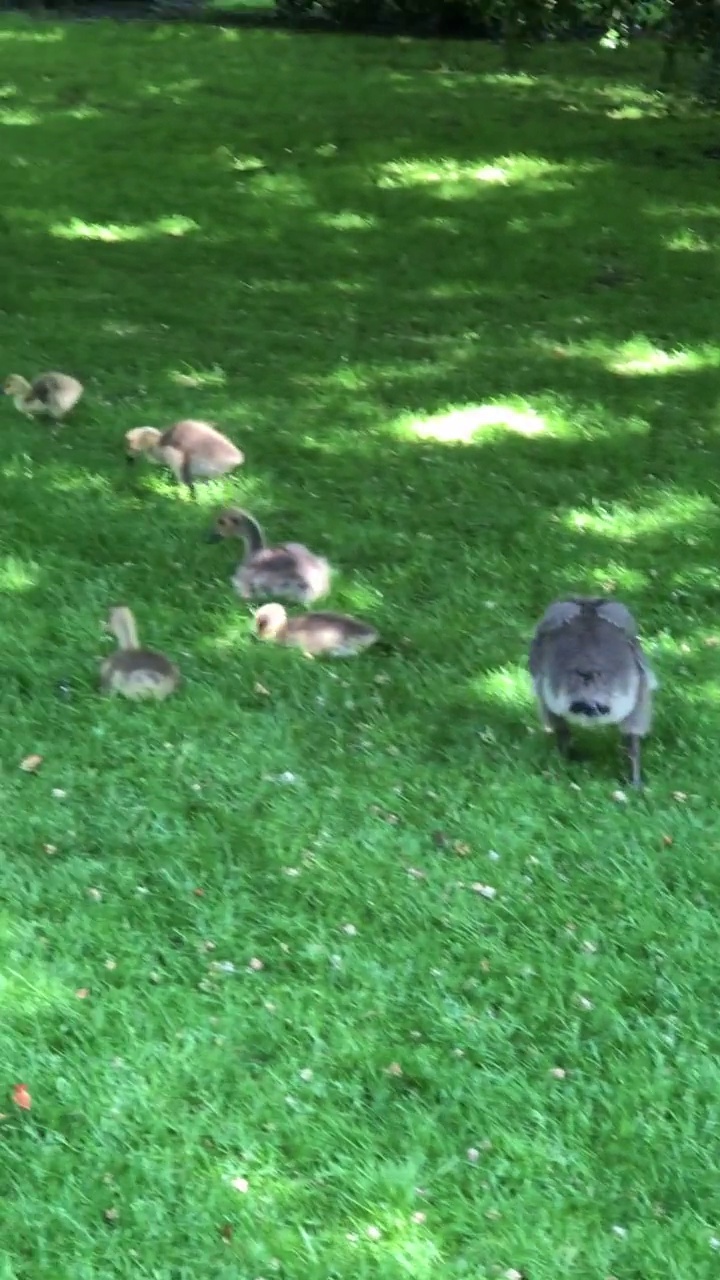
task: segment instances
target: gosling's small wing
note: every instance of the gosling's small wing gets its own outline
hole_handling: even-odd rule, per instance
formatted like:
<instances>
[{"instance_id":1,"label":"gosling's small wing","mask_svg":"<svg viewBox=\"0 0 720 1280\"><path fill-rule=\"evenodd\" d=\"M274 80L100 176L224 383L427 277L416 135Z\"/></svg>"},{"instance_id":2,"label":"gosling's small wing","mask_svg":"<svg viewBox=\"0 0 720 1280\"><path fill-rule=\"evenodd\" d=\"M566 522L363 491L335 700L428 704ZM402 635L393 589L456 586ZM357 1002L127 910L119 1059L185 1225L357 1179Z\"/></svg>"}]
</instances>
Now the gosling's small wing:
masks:
<instances>
[{"instance_id":1,"label":"gosling's small wing","mask_svg":"<svg viewBox=\"0 0 720 1280\"><path fill-rule=\"evenodd\" d=\"M330 612L316 611L299 620L303 630L312 643L327 649L341 648L348 644L353 645L367 644L376 638L378 633L368 624L349 616Z\"/></svg>"},{"instance_id":2,"label":"gosling's small wing","mask_svg":"<svg viewBox=\"0 0 720 1280\"><path fill-rule=\"evenodd\" d=\"M52 374L47 374L39 377L33 381L31 389L32 393L34 399L44 405L48 405L53 396L57 393L58 387L56 376Z\"/></svg>"},{"instance_id":3,"label":"gosling's small wing","mask_svg":"<svg viewBox=\"0 0 720 1280\"><path fill-rule=\"evenodd\" d=\"M531 641L529 652L529 669L533 678L537 678L546 668L549 657L554 648L554 640L558 632L580 617L582 610L580 602L574 598L555 601L548 607L538 623Z\"/></svg>"},{"instance_id":4,"label":"gosling's small wing","mask_svg":"<svg viewBox=\"0 0 720 1280\"><path fill-rule=\"evenodd\" d=\"M300 594L298 598L304 598L308 587L313 585L313 558L307 560L298 556L291 546L283 546L274 548L266 548L254 554L249 562L238 570L238 578L255 594Z\"/></svg>"}]
</instances>

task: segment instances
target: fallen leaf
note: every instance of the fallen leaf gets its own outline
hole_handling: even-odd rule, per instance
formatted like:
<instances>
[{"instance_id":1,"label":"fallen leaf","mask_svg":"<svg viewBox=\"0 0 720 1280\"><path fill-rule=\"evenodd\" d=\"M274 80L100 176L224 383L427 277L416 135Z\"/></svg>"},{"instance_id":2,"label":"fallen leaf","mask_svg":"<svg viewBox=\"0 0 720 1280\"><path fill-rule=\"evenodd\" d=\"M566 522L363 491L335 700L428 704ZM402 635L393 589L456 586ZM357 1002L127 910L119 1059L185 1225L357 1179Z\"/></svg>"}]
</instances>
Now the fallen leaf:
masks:
<instances>
[{"instance_id":1,"label":"fallen leaf","mask_svg":"<svg viewBox=\"0 0 720 1280\"><path fill-rule=\"evenodd\" d=\"M471 852L470 846L466 843L458 841L454 843L453 848L454 852L459 856L464 857L468 856Z\"/></svg>"},{"instance_id":2,"label":"fallen leaf","mask_svg":"<svg viewBox=\"0 0 720 1280\"><path fill-rule=\"evenodd\" d=\"M81 999L85 999L89 996L90 992L88 988L82 988L75 991L76 998Z\"/></svg>"},{"instance_id":3,"label":"fallen leaf","mask_svg":"<svg viewBox=\"0 0 720 1280\"><path fill-rule=\"evenodd\" d=\"M49 856L54 856L57 852L57 846L49 843L44 843L43 848L44 852Z\"/></svg>"},{"instance_id":4,"label":"fallen leaf","mask_svg":"<svg viewBox=\"0 0 720 1280\"><path fill-rule=\"evenodd\" d=\"M43 756L38 754L31 754L24 758L19 765L20 769L26 772L36 772L42 763L43 761Z\"/></svg>"},{"instance_id":5,"label":"fallen leaf","mask_svg":"<svg viewBox=\"0 0 720 1280\"><path fill-rule=\"evenodd\" d=\"M224 1223L220 1230L221 1238L227 1243L231 1242L233 1235L233 1226L229 1223Z\"/></svg>"},{"instance_id":6,"label":"fallen leaf","mask_svg":"<svg viewBox=\"0 0 720 1280\"><path fill-rule=\"evenodd\" d=\"M249 1183L247 1179L243 1177L237 1177L231 1183L232 1187L239 1192L244 1194L248 1192L249 1188Z\"/></svg>"},{"instance_id":7,"label":"fallen leaf","mask_svg":"<svg viewBox=\"0 0 720 1280\"><path fill-rule=\"evenodd\" d=\"M24 1110L31 1110L32 1102L31 1096L25 1084L18 1084L14 1086L12 1093L12 1099L17 1106Z\"/></svg>"},{"instance_id":8,"label":"fallen leaf","mask_svg":"<svg viewBox=\"0 0 720 1280\"><path fill-rule=\"evenodd\" d=\"M387 1074L394 1077L401 1077L403 1074L402 1068L398 1062L392 1062L386 1069Z\"/></svg>"},{"instance_id":9,"label":"fallen leaf","mask_svg":"<svg viewBox=\"0 0 720 1280\"><path fill-rule=\"evenodd\" d=\"M194 896L199 897L203 897L205 893L204 889L200 888L201 887L197 887L193 890Z\"/></svg>"},{"instance_id":10,"label":"fallen leaf","mask_svg":"<svg viewBox=\"0 0 720 1280\"><path fill-rule=\"evenodd\" d=\"M110 1225L115 1225L119 1218L119 1211L115 1208L108 1208L103 1211L103 1219Z\"/></svg>"},{"instance_id":11,"label":"fallen leaf","mask_svg":"<svg viewBox=\"0 0 720 1280\"><path fill-rule=\"evenodd\" d=\"M254 691L259 695L265 696L267 697L271 696L270 691L263 685L259 682L256 682L254 686Z\"/></svg>"},{"instance_id":12,"label":"fallen leaf","mask_svg":"<svg viewBox=\"0 0 720 1280\"><path fill-rule=\"evenodd\" d=\"M671 846L673 843L673 837L669 835L662 835L662 844L667 847Z\"/></svg>"}]
</instances>

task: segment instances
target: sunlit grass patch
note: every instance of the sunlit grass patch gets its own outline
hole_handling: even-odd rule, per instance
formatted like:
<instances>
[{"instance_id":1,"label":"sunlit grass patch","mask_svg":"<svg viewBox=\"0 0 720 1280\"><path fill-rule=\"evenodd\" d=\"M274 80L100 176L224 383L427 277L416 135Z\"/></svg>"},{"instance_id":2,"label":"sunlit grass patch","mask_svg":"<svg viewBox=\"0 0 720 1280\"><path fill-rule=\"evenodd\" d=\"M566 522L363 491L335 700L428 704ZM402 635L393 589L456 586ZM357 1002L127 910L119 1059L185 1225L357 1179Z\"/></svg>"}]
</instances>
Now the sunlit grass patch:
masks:
<instances>
[{"instance_id":1,"label":"sunlit grass patch","mask_svg":"<svg viewBox=\"0 0 720 1280\"><path fill-rule=\"evenodd\" d=\"M162 216L145 225L109 224L105 225L87 222L79 218L72 218L68 223L55 223L50 228L51 235L63 239L80 239L101 241L109 243L132 242L162 236L180 237L200 229L198 224L192 219L180 214L171 214Z\"/></svg>"},{"instance_id":2,"label":"sunlit grass patch","mask_svg":"<svg viewBox=\"0 0 720 1280\"><path fill-rule=\"evenodd\" d=\"M586 530L615 542L631 541L665 532L673 532L679 537L701 528L706 521L715 517L716 508L711 498L696 494L670 492L665 495L653 494L643 498L640 494L632 504L616 502L606 506L595 505L592 510L568 510L565 521L573 528L582 531Z\"/></svg>"},{"instance_id":3,"label":"sunlit grass patch","mask_svg":"<svg viewBox=\"0 0 720 1280\"><path fill-rule=\"evenodd\" d=\"M469 444L485 434L495 434L499 431L513 432L530 438L548 432L548 423L544 416L529 407L518 408L511 405L489 404L453 408L425 419L403 418L396 424L399 434L413 436L420 440L434 440L441 443L458 444Z\"/></svg>"},{"instance_id":4,"label":"sunlit grass patch","mask_svg":"<svg viewBox=\"0 0 720 1280\"><path fill-rule=\"evenodd\" d=\"M571 185L575 174L587 170L588 166L554 163L542 158L519 154L500 158L490 163L477 162L462 164L450 158L439 157L435 160L412 160L391 162L382 168L376 180L379 187L387 189L422 186L429 186L436 195L450 199L459 198L469 190L486 186L541 183L544 187L558 190Z\"/></svg>"}]
</instances>

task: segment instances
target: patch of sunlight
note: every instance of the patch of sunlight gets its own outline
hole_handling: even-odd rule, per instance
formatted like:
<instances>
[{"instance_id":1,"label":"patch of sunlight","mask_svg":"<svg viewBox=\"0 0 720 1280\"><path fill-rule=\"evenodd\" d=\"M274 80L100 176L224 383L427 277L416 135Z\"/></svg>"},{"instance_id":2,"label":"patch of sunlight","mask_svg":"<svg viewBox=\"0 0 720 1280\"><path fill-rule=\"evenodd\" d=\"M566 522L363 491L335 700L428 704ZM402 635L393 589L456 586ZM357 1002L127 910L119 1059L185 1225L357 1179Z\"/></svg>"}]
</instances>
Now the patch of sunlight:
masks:
<instances>
[{"instance_id":1,"label":"patch of sunlight","mask_svg":"<svg viewBox=\"0 0 720 1280\"><path fill-rule=\"evenodd\" d=\"M306 180L296 174L288 173L275 173L261 172L254 181L252 190L255 196L261 195L281 197L283 202L292 205L315 207L316 199ZM247 194L247 185L239 182L236 189L244 194Z\"/></svg>"},{"instance_id":2,"label":"patch of sunlight","mask_svg":"<svg viewBox=\"0 0 720 1280\"><path fill-rule=\"evenodd\" d=\"M348 364L337 367L328 374L314 379L315 385L320 385L354 391L366 389L368 385L368 377L355 366Z\"/></svg>"},{"instance_id":3,"label":"patch of sunlight","mask_svg":"<svg viewBox=\"0 0 720 1280\"><path fill-rule=\"evenodd\" d=\"M612 372L622 375L654 375L682 371L697 370L713 364L720 364L720 350L709 348L699 351L666 351L641 338L636 338L621 345L617 350L616 357L608 359L607 366Z\"/></svg>"},{"instance_id":4,"label":"patch of sunlight","mask_svg":"<svg viewBox=\"0 0 720 1280\"><path fill-rule=\"evenodd\" d=\"M102 116L103 112L99 108L88 105L84 105L68 110L65 114L71 118L77 120L96 119Z\"/></svg>"},{"instance_id":5,"label":"patch of sunlight","mask_svg":"<svg viewBox=\"0 0 720 1280\"><path fill-rule=\"evenodd\" d=\"M550 181L554 188L570 185L565 179L595 167L591 164L563 164L520 154L500 158L489 164L474 162L462 163L452 159L393 161L382 166L375 184L381 188L405 188L423 185L434 185L440 194L453 198L461 187L468 189L479 183L490 185L506 185L525 182Z\"/></svg>"},{"instance_id":6,"label":"patch of sunlight","mask_svg":"<svg viewBox=\"0 0 720 1280\"><path fill-rule=\"evenodd\" d=\"M65 31L59 27L48 31L20 31L16 29L0 30L0 40L13 40L26 43L32 42L37 43L56 43L65 39Z\"/></svg>"},{"instance_id":7,"label":"patch of sunlight","mask_svg":"<svg viewBox=\"0 0 720 1280\"><path fill-rule=\"evenodd\" d=\"M100 329L105 332L115 336L126 337L135 335L143 331L144 327L132 322L126 322L118 320L109 319L101 322Z\"/></svg>"},{"instance_id":8,"label":"patch of sunlight","mask_svg":"<svg viewBox=\"0 0 720 1280\"><path fill-rule=\"evenodd\" d=\"M546 419L528 406L520 408L511 405L487 404L452 408L423 420L406 417L399 424L404 431L422 440L430 439L445 443L471 443L478 433L501 429L508 430L529 437L546 432L548 428Z\"/></svg>"},{"instance_id":9,"label":"patch of sunlight","mask_svg":"<svg viewBox=\"0 0 720 1280\"><path fill-rule=\"evenodd\" d=\"M689 228L685 228L673 235L662 239L664 246L672 251L709 252L714 249L714 245L698 233Z\"/></svg>"},{"instance_id":10,"label":"patch of sunlight","mask_svg":"<svg viewBox=\"0 0 720 1280\"><path fill-rule=\"evenodd\" d=\"M18 87L12 83L6 83L1 85L0 86L0 101L17 96L18 92Z\"/></svg>"},{"instance_id":11,"label":"patch of sunlight","mask_svg":"<svg viewBox=\"0 0 720 1280\"><path fill-rule=\"evenodd\" d=\"M526 670L518 666L499 669L477 677L471 683L471 687L485 698L512 709L526 706L531 700L531 691Z\"/></svg>"},{"instance_id":12,"label":"patch of sunlight","mask_svg":"<svg viewBox=\"0 0 720 1280\"><path fill-rule=\"evenodd\" d=\"M252 154L235 154L227 145L221 145L216 152L218 158L226 169L247 173L252 173L267 168L266 162L261 158Z\"/></svg>"},{"instance_id":13,"label":"patch of sunlight","mask_svg":"<svg viewBox=\"0 0 720 1280\"><path fill-rule=\"evenodd\" d=\"M510 72L485 74L481 78L484 83L502 86L531 87L535 86L538 82L538 78L527 73L523 72L512 73Z\"/></svg>"},{"instance_id":14,"label":"patch of sunlight","mask_svg":"<svg viewBox=\"0 0 720 1280\"><path fill-rule=\"evenodd\" d=\"M174 101L178 100L176 95L181 95L202 87L204 82L200 79L192 77L160 85L150 84L145 84L145 91L148 96L157 96Z\"/></svg>"},{"instance_id":15,"label":"patch of sunlight","mask_svg":"<svg viewBox=\"0 0 720 1280\"><path fill-rule=\"evenodd\" d=\"M0 109L0 124L19 126L29 126L39 123L41 118L37 112L25 109L13 108Z\"/></svg>"},{"instance_id":16,"label":"patch of sunlight","mask_svg":"<svg viewBox=\"0 0 720 1280\"><path fill-rule=\"evenodd\" d=\"M221 387L227 385L227 376L223 369L215 364L210 370L193 369L188 366L183 370L170 370L167 375L169 380L179 386L196 388L215 387Z\"/></svg>"},{"instance_id":17,"label":"patch of sunlight","mask_svg":"<svg viewBox=\"0 0 720 1280\"><path fill-rule=\"evenodd\" d=\"M50 233L57 238L94 240L113 243L144 240L159 235L179 237L200 229L199 224L192 219L179 214L170 214L141 225L88 223L78 218L72 218L68 223L55 223L50 228Z\"/></svg>"},{"instance_id":18,"label":"patch of sunlight","mask_svg":"<svg viewBox=\"0 0 720 1280\"><path fill-rule=\"evenodd\" d=\"M211 647L221 651L234 650L246 646L253 637L253 619L254 609L258 606L252 605L252 611L247 614L238 613L226 625L222 631L209 641ZM226 576L231 577L232 570Z\"/></svg>"},{"instance_id":19,"label":"patch of sunlight","mask_svg":"<svg viewBox=\"0 0 720 1280\"><path fill-rule=\"evenodd\" d=\"M71 493L91 491L95 493L109 493L111 487L108 478L85 471L76 470L63 473L53 478L49 483L49 487L58 492Z\"/></svg>"},{"instance_id":20,"label":"patch of sunlight","mask_svg":"<svg viewBox=\"0 0 720 1280\"><path fill-rule=\"evenodd\" d=\"M710 498L687 494L670 494L663 498L653 495L651 500L652 504L644 507L617 502L605 508L596 507L591 511L577 509L567 512L561 520L571 529L617 540L630 541L685 524L695 524L715 514L715 507Z\"/></svg>"},{"instance_id":21,"label":"patch of sunlight","mask_svg":"<svg viewBox=\"0 0 720 1280\"><path fill-rule=\"evenodd\" d=\"M630 568L626 565L615 562L611 562L602 569L598 568L590 572L589 576L590 580L596 587L598 594L630 594L641 591L646 588L652 580L645 573Z\"/></svg>"},{"instance_id":22,"label":"patch of sunlight","mask_svg":"<svg viewBox=\"0 0 720 1280\"><path fill-rule=\"evenodd\" d=\"M371 216L358 214L351 211L345 211L335 214L318 214L318 220L322 225L339 230L360 230L374 228L377 224L377 219Z\"/></svg>"},{"instance_id":23,"label":"patch of sunlight","mask_svg":"<svg viewBox=\"0 0 720 1280\"><path fill-rule=\"evenodd\" d=\"M360 616L364 615L372 622L372 612L377 610L383 599L382 592L377 588L371 586L367 583L352 582L354 583L341 592L343 607ZM337 580L334 585L338 586Z\"/></svg>"},{"instance_id":24,"label":"patch of sunlight","mask_svg":"<svg viewBox=\"0 0 720 1280\"><path fill-rule=\"evenodd\" d=\"M0 591L9 593L27 590L38 584L38 571L35 566L31 566L12 555L2 557L0 564Z\"/></svg>"},{"instance_id":25,"label":"patch of sunlight","mask_svg":"<svg viewBox=\"0 0 720 1280\"><path fill-rule=\"evenodd\" d=\"M693 680L692 701L701 706L716 705L720 705L720 684L717 680L712 680L699 683L697 680Z\"/></svg>"}]
</instances>

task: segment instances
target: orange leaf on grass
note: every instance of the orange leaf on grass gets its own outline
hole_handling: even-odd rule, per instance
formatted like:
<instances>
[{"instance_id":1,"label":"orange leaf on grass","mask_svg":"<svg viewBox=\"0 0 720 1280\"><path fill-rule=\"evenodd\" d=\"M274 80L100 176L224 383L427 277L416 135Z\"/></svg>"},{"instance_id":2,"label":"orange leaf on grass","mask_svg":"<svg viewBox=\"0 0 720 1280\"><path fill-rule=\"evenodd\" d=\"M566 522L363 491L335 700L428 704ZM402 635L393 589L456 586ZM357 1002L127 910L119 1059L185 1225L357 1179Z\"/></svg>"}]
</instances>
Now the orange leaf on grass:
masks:
<instances>
[{"instance_id":1,"label":"orange leaf on grass","mask_svg":"<svg viewBox=\"0 0 720 1280\"><path fill-rule=\"evenodd\" d=\"M31 1096L25 1084L16 1084L12 1091L12 1099L17 1106L24 1110L31 1110L32 1102Z\"/></svg>"}]
</instances>

